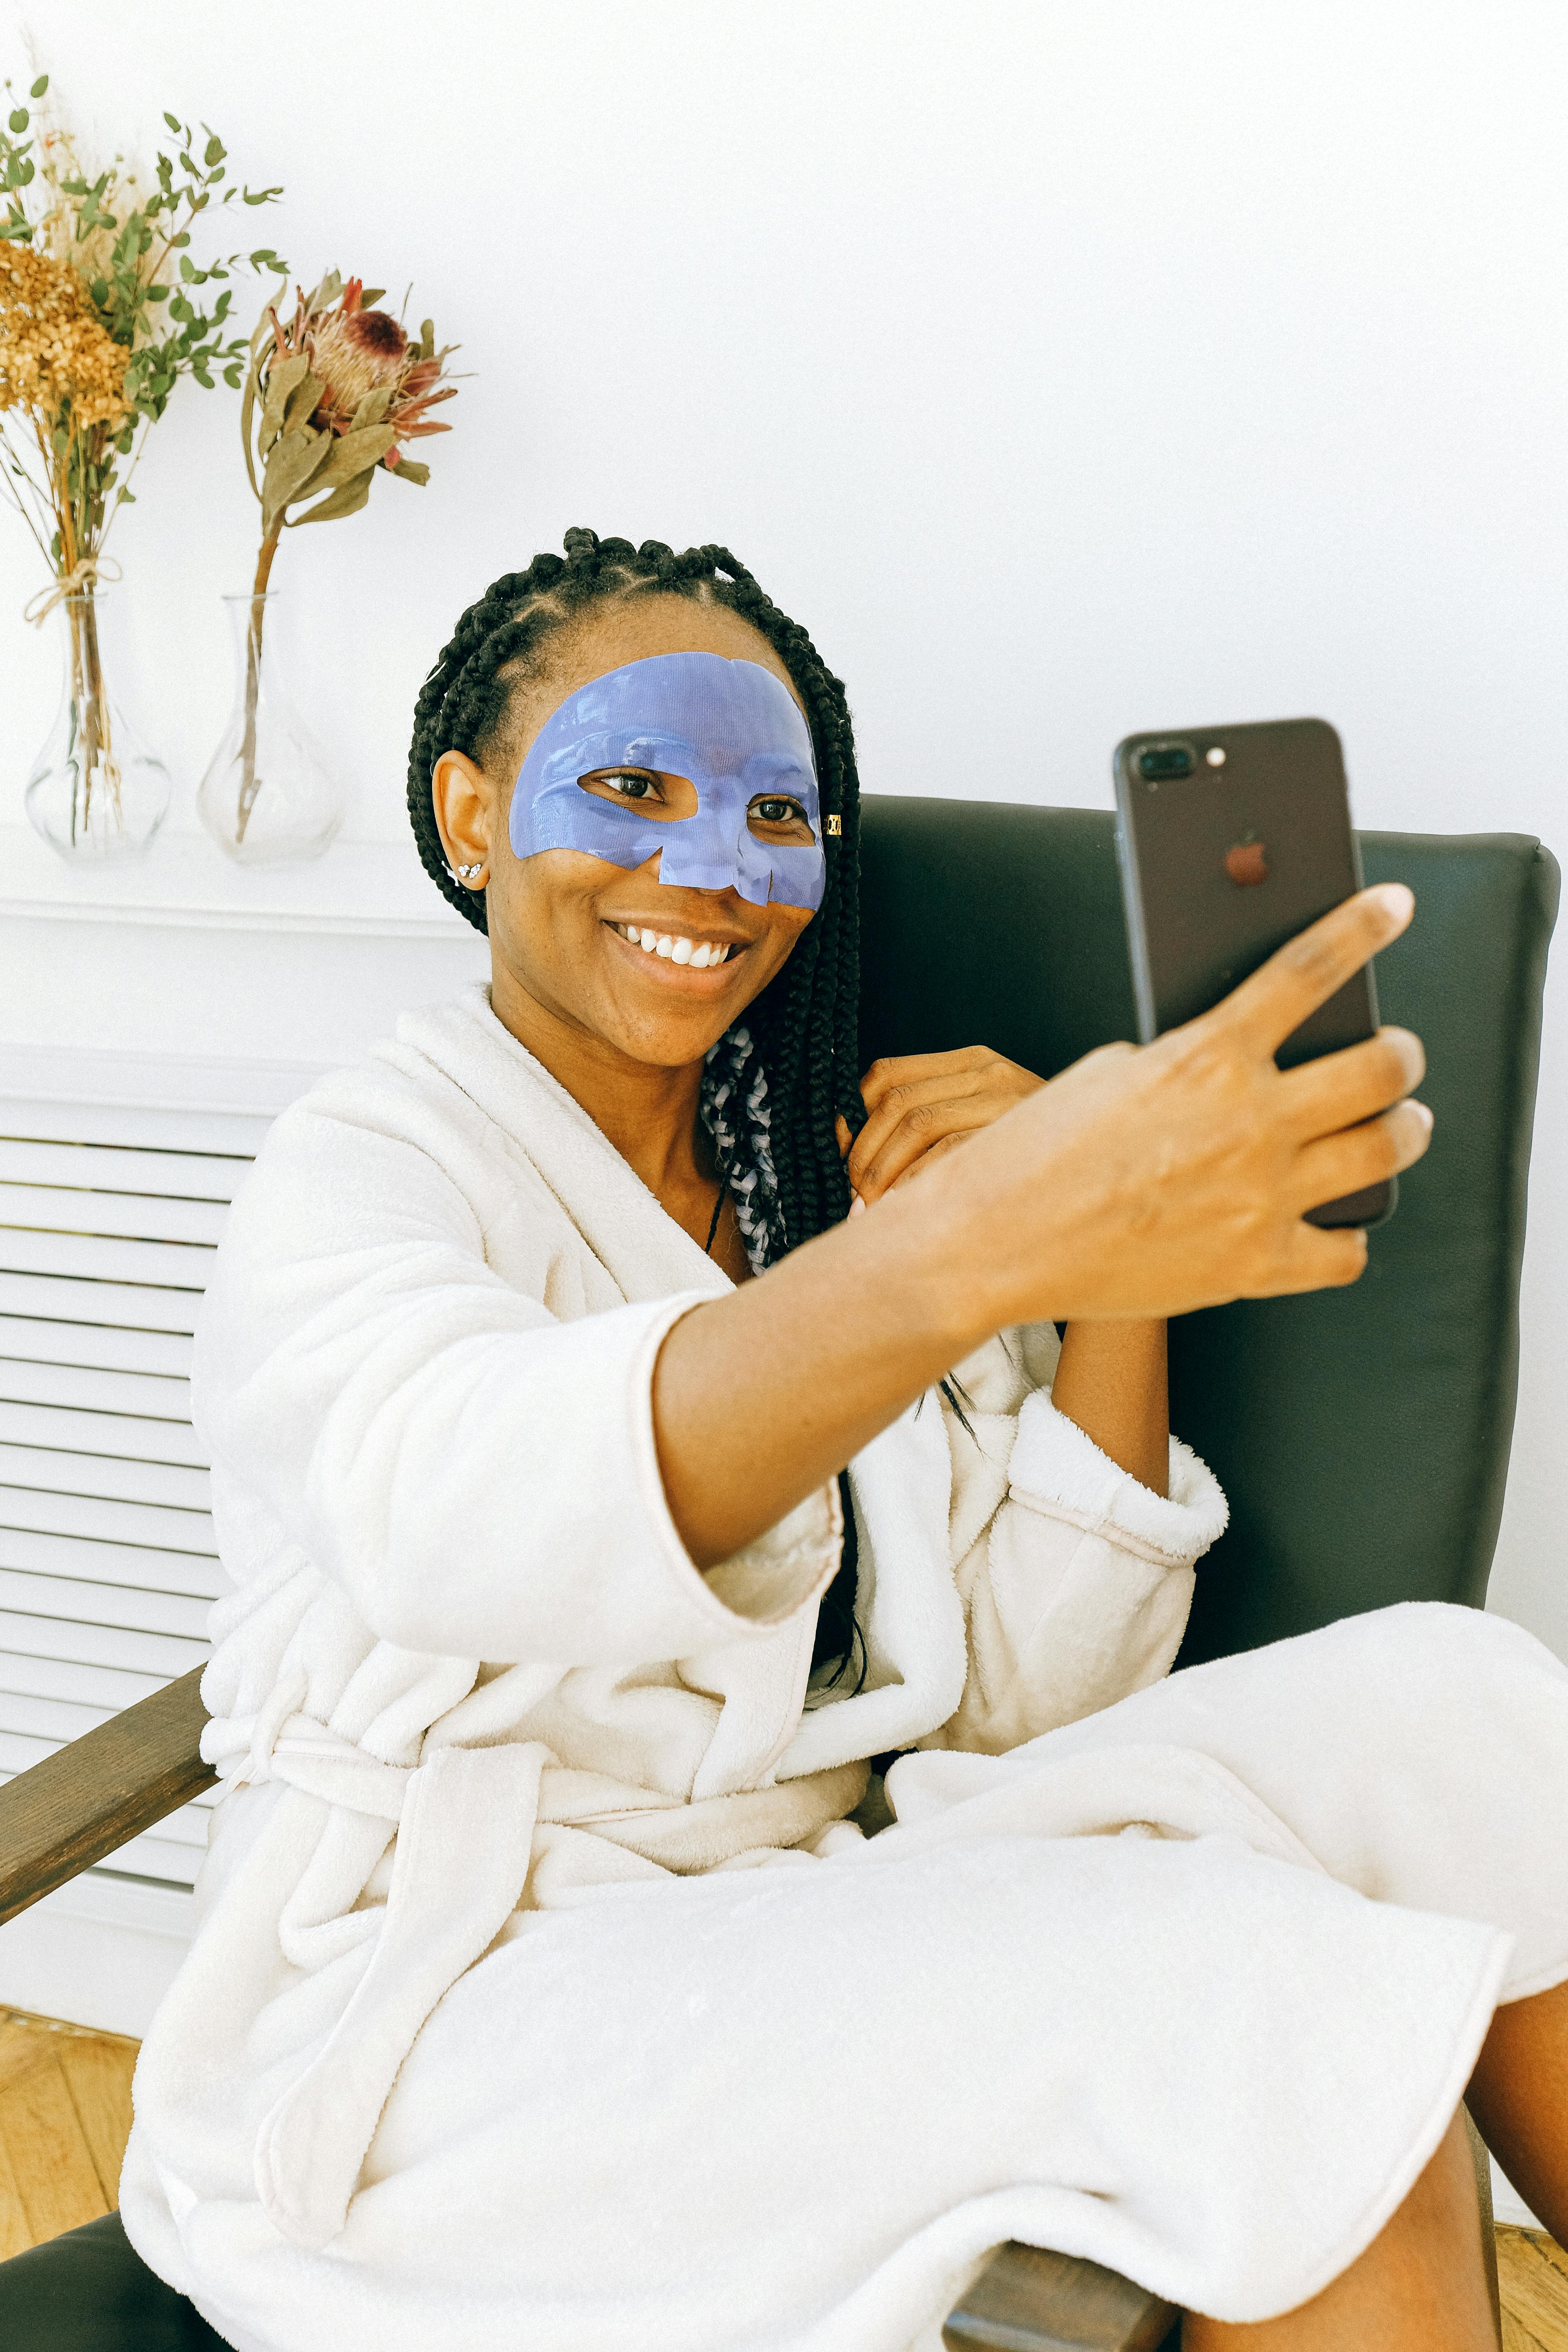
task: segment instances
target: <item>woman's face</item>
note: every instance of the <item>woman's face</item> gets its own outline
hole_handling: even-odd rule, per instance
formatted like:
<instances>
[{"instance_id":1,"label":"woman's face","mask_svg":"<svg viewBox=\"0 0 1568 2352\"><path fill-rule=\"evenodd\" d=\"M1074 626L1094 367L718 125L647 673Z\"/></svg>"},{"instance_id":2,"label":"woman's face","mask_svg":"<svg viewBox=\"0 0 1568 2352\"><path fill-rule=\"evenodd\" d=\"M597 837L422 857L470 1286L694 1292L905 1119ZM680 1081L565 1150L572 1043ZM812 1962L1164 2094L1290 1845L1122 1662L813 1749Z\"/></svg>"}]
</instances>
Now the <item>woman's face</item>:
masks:
<instances>
[{"instance_id":1,"label":"woman's face","mask_svg":"<svg viewBox=\"0 0 1568 2352\"><path fill-rule=\"evenodd\" d=\"M781 968L812 914L785 903L751 904L733 886L710 890L660 883L658 850L630 869L577 849L550 848L519 859L510 847L509 813L513 783L535 738L552 714L579 688L627 664L663 655L698 651L769 669L800 702L779 658L760 634L730 609L655 593L597 607L545 640L541 674L513 688L513 725L489 773L460 753L447 752L437 764L433 782L436 814L449 861L484 866L496 1010L504 1020L517 991L549 1013L641 1063L680 1067L699 1061ZM649 770L617 769L588 777L578 788L658 823L692 814L698 797L689 780ZM757 800L748 827L761 844L809 843L811 830L788 799ZM640 945L644 934L669 941L683 960Z\"/></svg>"}]
</instances>

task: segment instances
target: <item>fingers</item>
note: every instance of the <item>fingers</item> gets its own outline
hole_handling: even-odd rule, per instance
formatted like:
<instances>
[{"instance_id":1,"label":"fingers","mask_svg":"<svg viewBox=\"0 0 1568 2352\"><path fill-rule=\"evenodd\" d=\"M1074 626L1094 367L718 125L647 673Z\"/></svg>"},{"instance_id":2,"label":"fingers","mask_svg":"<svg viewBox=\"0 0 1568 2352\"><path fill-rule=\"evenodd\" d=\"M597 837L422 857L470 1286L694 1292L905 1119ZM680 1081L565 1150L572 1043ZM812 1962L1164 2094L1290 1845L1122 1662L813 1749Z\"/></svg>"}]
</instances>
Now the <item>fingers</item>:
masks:
<instances>
[{"instance_id":1,"label":"fingers","mask_svg":"<svg viewBox=\"0 0 1568 2352\"><path fill-rule=\"evenodd\" d=\"M1282 1076L1281 1091L1296 1132L1303 1141L1339 1132L1376 1116L1411 1093L1426 1075L1426 1056L1420 1039L1406 1030L1386 1026L1366 1042L1300 1066Z\"/></svg>"},{"instance_id":2,"label":"fingers","mask_svg":"<svg viewBox=\"0 0 1568 2352\"><path fill-rule=\"evenodd\" d=\"M933 1078L955 1078L997 1065L1009 1068L1014 1066L984 1046L973 1046L948 1052L879 1058L871 1065L861 1080L861 1096L868 1113L873 1113L893 1087Z\"/></svg>"},{"instance_id":3,"label":"fingers","mask_svg":"<svg viewBox=\"0 0 1568 2352\"><path fill-rule=\"evenodd\" d=\"M944 1135L968 1132L998 1118L1042 1084L1034 1075L983 1046L946 1054L893 1058L874 1064L861 1084L868 1118L849 1150L847 1164L852 1186L868 1201L889 1189ZM839 1142L843 1150L847 1129L840 1129Z\"/></svg>"},{"instance_id":4,"label":"fingers","mask_svg":"<svg viewBox=\"0 0 1568 2352\"><path fill-rule=\"evenodd\" d=\"M1310 1143L1299 1154L1289 1184L1292 1202L1302 1213L1388 1180L1416 1162L1427 1150L1433 1129L1433 1115L1425 1104L1408 1100L1360 1126Z\"/></svg>"},{"instance_id":5,"label":"fingers","mask_svg":"<svg viewBox=\"0 0 1568 2352\"><path fill-rule=\"evenodd\" d=\"M1367 1236L1359 1229L1328 1231L1300 1222L1293 1226L1268 1278L1250 1286L1247 1295L1259 1297L1295 1295L1354 1283L1364 1270L1367 1259Z\"/></svg>"},{"instance_id":6,"label":"fingers","mask_svg":"<svg viewBox=\"0 0 1568 2352\"><path fill-rule=\"evenodd\" d=\"M929 1089L909 1089L917 1098L903 1101L904 1089L896 1090L856 1140L847 1163L852 1186L868 1202L879 1197L944 1142L991 1124L1006 1106L991 1095L976 1093L954 1099L949 1080L927 1082Z\"/></svg>"},{"instance_id":7,"label":"fingers","mask_svg":"<svg viewBox=\"0 0 1568 2352\"><path fill-rule=\"evenodd\" d=\"M1237 1023L1272 1055L1289 1034L1375 954L1405 929L1414 910L1414 896L1403 884L1384 884L1359 892L1289 941L1206 1018Z\"/></svg>"}]
</instances>

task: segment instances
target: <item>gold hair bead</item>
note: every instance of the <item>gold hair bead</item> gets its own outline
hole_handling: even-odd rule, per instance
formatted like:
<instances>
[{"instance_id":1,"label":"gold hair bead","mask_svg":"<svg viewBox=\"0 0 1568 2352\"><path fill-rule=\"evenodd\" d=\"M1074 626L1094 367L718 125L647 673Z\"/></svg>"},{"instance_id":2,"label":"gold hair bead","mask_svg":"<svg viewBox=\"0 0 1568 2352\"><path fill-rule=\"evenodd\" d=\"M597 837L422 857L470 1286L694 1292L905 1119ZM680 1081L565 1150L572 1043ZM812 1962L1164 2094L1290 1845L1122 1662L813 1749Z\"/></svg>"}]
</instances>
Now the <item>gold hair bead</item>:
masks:
<instances>
[{"instance_id":1,"label":"gold hair bead","mask_svg":"<svg viewBox=\"0 0 1568 2352\"><path fill-rule=\"evenodd\" d=\"M826 835L830 837L842 837L842 820L840 814L831 814L826 816Z\"/></svg>"}]
</instances>

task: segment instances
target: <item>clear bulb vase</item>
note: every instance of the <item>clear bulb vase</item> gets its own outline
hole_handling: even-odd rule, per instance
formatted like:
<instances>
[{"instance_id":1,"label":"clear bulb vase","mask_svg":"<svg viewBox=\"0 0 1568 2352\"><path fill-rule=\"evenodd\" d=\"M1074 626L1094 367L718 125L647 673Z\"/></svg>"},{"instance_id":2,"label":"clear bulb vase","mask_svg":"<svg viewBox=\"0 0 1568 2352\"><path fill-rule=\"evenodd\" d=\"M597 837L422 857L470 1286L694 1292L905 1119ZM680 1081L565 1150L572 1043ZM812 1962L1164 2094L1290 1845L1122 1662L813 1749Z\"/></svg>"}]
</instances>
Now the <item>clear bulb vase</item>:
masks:
<instances>
[{"instance_id":1,"label":"clear bulb vase","mask_svg":"<svg viewBox=\"0 0 1568 2352\"><path fill-rule=\"evenodd\" d=\"M62 597L54 608L64 657L61 704L24 789L26 815L37 832L61 856L72 861L95 862L138 855L148 847L167 813L171 788L168 769L148 751L106 691L99 639L102 593L97 591Z\"/></svg>"},{"instance_id":2,"label":"clear bulb vase","mask_svg":"<svg viewBox=\"0 0 1568 2352\"><path fill-rule=\"evenodd\" d=\"M279 674L275 621L279 592L224 597L232 627L236 658L236 698L224 733L197 790L197 812L208 834L227 856L238 863L264 865L309 860L323 854L338 832L344 814L344 794L292 704Z\"/></svg>"}]
</instances>

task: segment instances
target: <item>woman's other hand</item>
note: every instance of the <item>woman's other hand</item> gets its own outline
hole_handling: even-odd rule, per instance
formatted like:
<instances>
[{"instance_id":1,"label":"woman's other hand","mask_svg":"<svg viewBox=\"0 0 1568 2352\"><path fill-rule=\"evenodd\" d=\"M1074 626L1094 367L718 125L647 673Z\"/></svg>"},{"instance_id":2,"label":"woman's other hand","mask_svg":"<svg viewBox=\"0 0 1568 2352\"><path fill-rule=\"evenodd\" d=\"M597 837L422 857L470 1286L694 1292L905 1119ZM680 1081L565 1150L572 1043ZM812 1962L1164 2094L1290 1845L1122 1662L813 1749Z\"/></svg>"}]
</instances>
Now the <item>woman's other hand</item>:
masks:
<instances>
[{"instance_id":1,"label":"woman's other hand","mask_svg":"<svg viewBox=\"0 0 1568 2352\"><path fill-rule=\"evenodd\" d=\"M986 1127L1045 1084L1040 1077L985 1046L976 1045L943 1053L879 1059L872 1065L860 1084L868 1119L854 1141L841 1115L837 1120L838 1146L847 1154L849 1182L858 1202L867 1205L978 1130Z\"/></svg>"}]
</instances>

